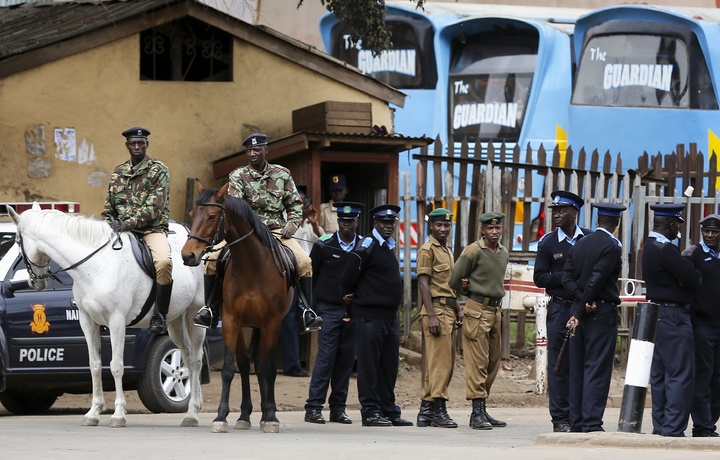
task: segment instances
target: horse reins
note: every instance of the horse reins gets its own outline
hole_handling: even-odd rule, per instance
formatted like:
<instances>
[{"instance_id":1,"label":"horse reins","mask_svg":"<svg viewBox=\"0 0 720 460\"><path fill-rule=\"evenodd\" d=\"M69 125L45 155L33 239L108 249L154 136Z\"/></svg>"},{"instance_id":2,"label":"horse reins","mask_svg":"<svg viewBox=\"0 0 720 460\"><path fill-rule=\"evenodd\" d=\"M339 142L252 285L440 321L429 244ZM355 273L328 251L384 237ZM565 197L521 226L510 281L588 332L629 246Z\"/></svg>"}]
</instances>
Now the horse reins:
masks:
<instances>
[{"instance_id":1,"label":"horse reins","mask_svg":"<svg viewBox=\"0 0 720 460\"><path fill-rule=\"evenodd\" d=\"M111 236L108 241L96 249L86 257L66 268L60 268L53 272L48 270L48 272L40 275L34 273L33 266L44 269L49 266L49 262L44 265L39 265L30 261L25 252L22 238L20 233L18 232L16 236L16 240L19 246L21 255L22 258L29 270L29 275L32 280L40 280L50 278L62 284L64 284L57 276L57 274L71 270L76 268L90 259L111 242L112 238Z\"/></svg>"}]
</instances>

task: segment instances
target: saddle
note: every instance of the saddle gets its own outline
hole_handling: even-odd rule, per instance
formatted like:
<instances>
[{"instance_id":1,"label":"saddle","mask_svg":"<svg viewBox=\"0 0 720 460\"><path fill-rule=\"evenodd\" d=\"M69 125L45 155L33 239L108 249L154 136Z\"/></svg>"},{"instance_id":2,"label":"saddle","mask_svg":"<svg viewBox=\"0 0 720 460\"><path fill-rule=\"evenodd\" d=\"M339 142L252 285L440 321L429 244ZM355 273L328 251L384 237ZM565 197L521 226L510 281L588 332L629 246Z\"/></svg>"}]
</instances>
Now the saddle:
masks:
<instances>
[{"instance_id":1,"label":"saddle","mask_svg":"<svg viewBox=\"0 0 720 460\"><path fill-rule=\"evenodd\" d=\"M281 243L279 239L273 237L271 240L271 250L275 264L282 277L286 277L286 285L287 289L296 286L299 282L299 269L296 258L292 250L288 247Z\"/></svg>"}]
</instances>

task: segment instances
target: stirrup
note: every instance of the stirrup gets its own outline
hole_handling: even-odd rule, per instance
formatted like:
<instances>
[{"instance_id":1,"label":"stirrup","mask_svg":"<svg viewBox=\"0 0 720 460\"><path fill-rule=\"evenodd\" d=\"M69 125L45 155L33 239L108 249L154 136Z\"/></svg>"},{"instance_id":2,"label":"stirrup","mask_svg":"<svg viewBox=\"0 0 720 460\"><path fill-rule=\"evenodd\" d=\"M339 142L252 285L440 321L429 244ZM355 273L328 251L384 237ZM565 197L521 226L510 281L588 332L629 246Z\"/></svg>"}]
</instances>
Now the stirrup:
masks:
<instances>
[{"instance_id":1,"label":"stirrup","mask_svg":"<svg viewBox=\"0 0 720 460\"><path fill-rule=\"evenodd\" d=\"M196 314L193 319L195 326L207 329L211 328L214 317L212 310L208 306L203 306ZM205 324L203 319L200 314L206 311L210 314L209 324Z\"/></svg>"},{"instance_id":2,"label":"stirrup","mask_svg":"<svg viewBox=\"0 0 720 460\"><path fill-rule=\"evenodd\" d=\"M315 313L311 308L303 307L302 317L304 332L311 332L320 330L323 323L322 318ZM316 316L308 323L306 323L305 318L307 312L311 312Z\"/></svg>"}]
</instances>

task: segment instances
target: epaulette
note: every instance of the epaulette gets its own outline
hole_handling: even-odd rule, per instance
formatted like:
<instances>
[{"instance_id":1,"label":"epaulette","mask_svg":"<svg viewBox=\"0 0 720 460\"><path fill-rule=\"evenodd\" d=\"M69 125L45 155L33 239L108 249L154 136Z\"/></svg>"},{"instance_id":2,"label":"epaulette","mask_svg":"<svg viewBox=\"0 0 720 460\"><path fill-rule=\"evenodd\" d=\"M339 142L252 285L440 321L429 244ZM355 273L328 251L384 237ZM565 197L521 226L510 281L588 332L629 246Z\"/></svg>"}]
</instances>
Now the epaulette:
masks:
<instances>
[{"instance_id":1,"label":"epaulette","mask_svg":"<svg viewBox=\"0 0 720 460\"><path fill-rule=\"evenodd\" d=\"M319 237L319 240L324 242L325 241L329 240L332 236L334 234L330 233L332 234L324 234Z\"/></svg>"},{"instance_id":2,"label":"epaulette","mask_svg":"<svg viewBox=\"0 0 720 460\"><path fill-rule=\"evenodd\" d=\"M362 241L359 249L364 250L369 248L372 246L374 239L375 238L369 237L365 237Z\"/></svg>"},{"instance_id":3,"label":"epaulette","mask_svg":"<svg viewBox=\"0 0 720 460\"><path fill-rule=\"evenodd\" d=\"M539 241L538 239L538 243L543 241L547 236L551 234L552 233L545 233L540 239Z\"/></svg>"}]
</instances>

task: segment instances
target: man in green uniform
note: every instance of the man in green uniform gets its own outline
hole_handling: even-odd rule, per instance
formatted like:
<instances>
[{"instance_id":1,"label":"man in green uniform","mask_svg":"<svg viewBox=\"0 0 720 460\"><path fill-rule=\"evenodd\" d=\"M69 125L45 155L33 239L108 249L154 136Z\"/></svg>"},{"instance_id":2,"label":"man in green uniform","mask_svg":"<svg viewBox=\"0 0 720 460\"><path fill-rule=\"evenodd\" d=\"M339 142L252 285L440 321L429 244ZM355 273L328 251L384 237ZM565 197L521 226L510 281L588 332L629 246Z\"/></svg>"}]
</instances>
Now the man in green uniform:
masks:
<instances>
[{"instance_id":1,"label":"man in green uniform","mask_svg":"<svg viewBox=\"0 0 720 460\"><path fill-rule=\"evenodd\" d=\"M293 237L301 223L303 203L289 170L281 165L271 164L266 161L268 135L256 133L247 137L243 142L250 164L237 168L229 174L228 194L242 199L247 202L260 219L283 244L293 251L298 265L300 278L299 285L305 305L298 305L303 311L303 322L307 330L318 330L322 324L322 319L316 315L311 308L312 296L312 264L309 256ZM217 314L206 306L202 308L194 318L196 326L211 327L212 319Z\"/></svg>"},{"instance_id":2,"label":"man in green uniform","mask_svg":"<svg viewBox=\"0 0 720 460\"><path fill-rule=\"evenodd\" d=\"M455 326L462 323L462 312L459 307L455 292L448 284L454 263L454 257L446 242L452 228L452 212L443 208L438 208L429 213L428 218L430 236L428 241L420 247L417 257L417 275L419 291L423 306L420 312L423 336L425 365L420 410L417 417L417 426L424 427L429 425L446 428L457 428L457 423L450 418L446 409L448 394L447 389L452 377L455 358Z\"/></svg>"},{"instance_id":3,"label":"man in green uniform","mask_svg":"<svg viewBox=\"0 0 720 460\"><path fill-rule=\"evenodd\" d=\"M482 235L481 239L467 246L463 251L454 267L449 284L456 291L469 297L464 309L462 334L466 379L466 398L472 401L472 412L470 418L470 426L475 429L488 430L494 427L503 427L507 424L490 416L486 409L486 400L499 369L501 349L501 312L502 300L505 294L503 282L509 258L508 250L499 242L503 231L504 214L497 212L487 212L480 217ZM463 278L468 280L467 288L463 286Z\"/></svg>"},{"instance_id":4,"label":"man in green uniform","mask_svg":"<svg viewBox=\"0 0 720 460\"><path fill-rule=\"evenodd\" d=\"M169 223L169 169L161 162L147 156L149 130L139 127L133 127L121 133L127 139L125 144L130 154L130 160L116 167L111 175L104 209L101 215L117 231L131 231L141 236L150 250L156 273L156 297L155 312L151 321L149 332L160 335L166 331L165 318L168 311L172 288L172 261L167 235Z\"/></svg>"}]
</instances>

